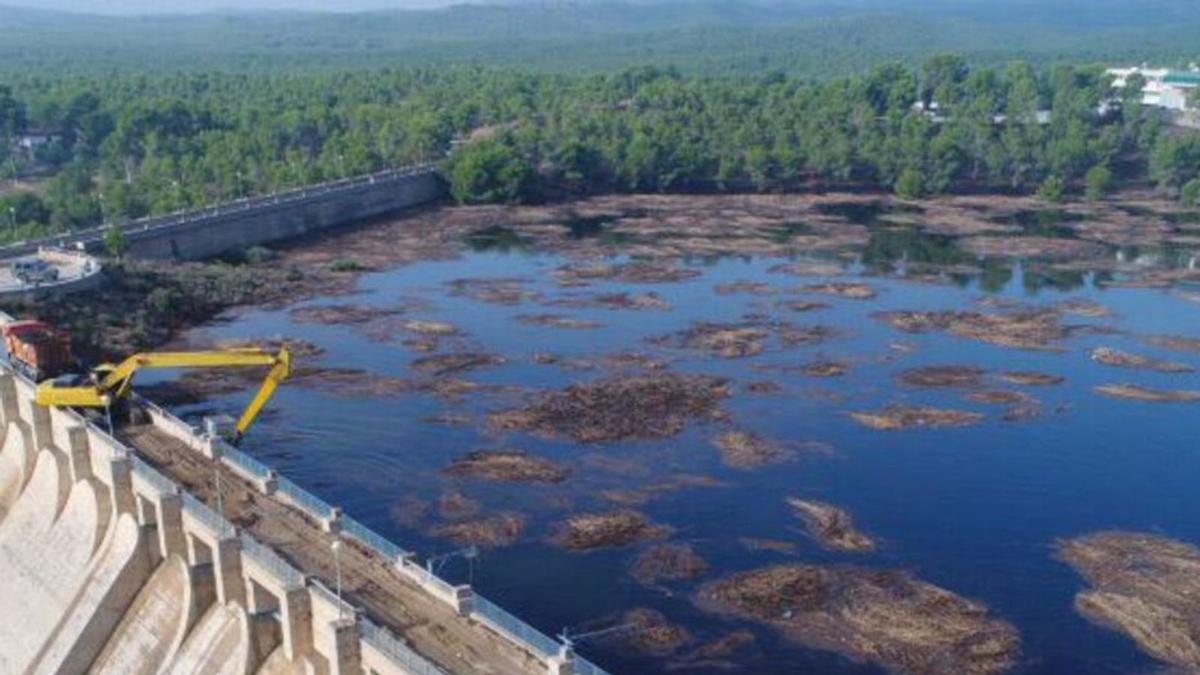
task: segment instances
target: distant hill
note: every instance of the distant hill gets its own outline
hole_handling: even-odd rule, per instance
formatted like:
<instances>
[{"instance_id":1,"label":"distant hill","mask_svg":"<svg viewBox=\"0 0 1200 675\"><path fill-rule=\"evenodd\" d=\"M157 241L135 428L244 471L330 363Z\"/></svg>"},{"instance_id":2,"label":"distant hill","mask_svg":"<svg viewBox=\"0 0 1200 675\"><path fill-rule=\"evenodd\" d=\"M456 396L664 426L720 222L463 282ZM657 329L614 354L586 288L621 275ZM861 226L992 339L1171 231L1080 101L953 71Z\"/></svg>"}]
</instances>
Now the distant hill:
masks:
<instances>
[{"instance_id":1,"label":"distant hill","mask_svg":"<svg viewBox=\"0 0 1200 675\"><path fill-rule=\"evenodd\" d=\"M712 74L783 71L814 77L860 71L887 59L909 60L945 50L962 53L978 63L996 63L1022 57L1033 61L1185 62L1199 58L1193 0L907 0L752 1L726 0L682 0L650 2L594 0L456 6L432 10L393 10L352 13L274 12L213 12L195 15L98 16L0 6L0 70L50 67L74 69L317 69L470 63L498 67L529 67L562 72L609 70L639 65L673 65L685 71ZM58 6L90 4L64 0Z\"/></svg>"}]
</instances>

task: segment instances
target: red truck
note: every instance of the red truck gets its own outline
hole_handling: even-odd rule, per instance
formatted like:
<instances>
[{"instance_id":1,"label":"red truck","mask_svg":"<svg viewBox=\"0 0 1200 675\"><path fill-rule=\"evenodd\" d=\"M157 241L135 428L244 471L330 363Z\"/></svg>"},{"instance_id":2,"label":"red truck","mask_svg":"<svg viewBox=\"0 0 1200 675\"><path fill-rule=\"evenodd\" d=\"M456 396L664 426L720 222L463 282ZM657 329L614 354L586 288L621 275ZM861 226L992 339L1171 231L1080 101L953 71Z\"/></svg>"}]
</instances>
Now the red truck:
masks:
<instances>
[{"instance_id":1,"label":"red truck","mask_svg":"<svg viewBox=\"0 0 1200 675\"><path fill-rule=\"evenodd\" d=\"M75 365L71 349L70 335L42 321L32 320L17 320L3 325L3 335L10 362L17 370L36 382L53 378L72 371Z\"/></svg>"}]
</instances>

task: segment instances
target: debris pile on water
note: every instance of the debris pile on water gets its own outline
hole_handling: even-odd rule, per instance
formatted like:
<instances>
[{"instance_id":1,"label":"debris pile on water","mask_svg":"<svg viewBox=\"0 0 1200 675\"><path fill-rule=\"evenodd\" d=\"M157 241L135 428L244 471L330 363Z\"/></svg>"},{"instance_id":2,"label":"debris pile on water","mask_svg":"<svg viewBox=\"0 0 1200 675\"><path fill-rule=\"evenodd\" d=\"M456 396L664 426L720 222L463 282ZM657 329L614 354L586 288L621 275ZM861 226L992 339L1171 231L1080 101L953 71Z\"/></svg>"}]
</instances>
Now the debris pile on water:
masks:
<instances>
[{"instance_id":1,"label":"debris pile on water","mask_svg":"<svg viewBox=\"0 0 1200 675\"><path fill-rule=\"evenodd\" d=\"M1071 331L1061 323L1058 311L1044 309L1029 309L997 314L968 311L892 311L880 312L872 315L897 329L908 333L945 332L962 337L1000 346L1031 350L1045 350L1060 349L1056 343L1068 337Z\"/></svg>"},{"instance_id":2,"label":"debris pile on water","mask_svg":"<svg viewBox=\"0 0 1200 675\"><path fill-rule=\"evenodd\" d=\"M483 352L452 352L443 354L420 357L412 361L412 367L417 370L438 377L466 372L480 368L500 365L504 363L505 359L499 355Z\"/></svg>"},{"instance_id":3,"label":"debris pile on water","mask_svg":"<svg viewBox=\"0 0 1200 675\"><path fill-rule=\"evenodd\" d=\"M693 326L680 336L680 345L686 348L702 350L721 358L743 358L761 353L765 347L765 341L770 333L763 327L749 323L741 324L700 323Z\"/></svg>"},{"instance_id":4,"label":"debris pile on water","mask_svg":"<svg viewBox=\"0 0 1200 675\"><path fill-rule=\"evenodd\" d=\"M920 580L906 572L843 566L825 566L795 564L768 567L735 574L703 586L696 599L702 608L770 624L787 637L809 647L830 650L898 672L942 675L987 674L1005 672L1017 663L1021 640L1012 624L989 616L986 606Z\"/></svg>"},{"instance_id":5,"label":"debris pile on water","mask_svg":"<svg viewBox=\"0 0 1200 675\"><path fill-rule=\"evenodd\" d=\"M874 288L867 284L861 283L839 282L812 284L804 286L799 289L806 292L830 295L852 299L864 300L876 297L877 293Z\"/></svg>"},{"instance_id":6,"label":"debris pile on water","mask_svg":"<svg viewBox=\"0 0 1200 675\"><path fill-rule=\"evenodd\" d=\"M581 442L602 442L633 438L664 438L679 433L690 421L718 419L722 416L719 402L730 394L727 380L710 376L656 373L652 375L610 377L599 381L572 385L564 389L544 394L527 407L493 414L490 419L492 426L501 430L523 430L550 436L565 436Z\"/></svg>"},{"instance_id":7,"label":"debris pile on water","mask_svg":"<svg viewBox=\"0 0 1200 675\"><path fill-rule=\"evenodd\" d=\"M568 265L558 269L555 273L560 280L570 282L600 280L611 280L629 283L666 283L677 282L695 278L701 275L700 271L671 264L645 261L615 264L593 263Z\"/></svg>"},{"instance_id":8,"label":"debris pile on water","mask_svg":"<svg viewBox=\"0 0 1200 675\"><path fill-rule=\"evenodd\" d=\"M795 457L795 452L774 441L753 433L738 431L732 431L721 434L714 440L714 444L719 448L722 459L726 465L741 469L747 469L786 461Z\"/></svg>"},{"instance_id":9,"label":"debris pile on water","mask_svg":"<svg viewBox=\"0 0 1200 675\"><path fill-rule=\"evenodd\" d=\"M654 292L635 294L620 292L618 293L604 293L587 296L573 296L558 298L544 303L549 306L581 309L588 308L643 310L669 310L672 306L662 296Z\"/></svg>"},{"instance_id":10,"label":"debris pile on water","mask_svg":"<svg viewBox=\"0 0 1200 675\"><path fill-rule=\"evenodd\" d=\"M535 301L541 298L541 293L527 289L525 285L529 280L521 278L461 278L448 282L452 289L452 294L464 296L480 302L503 305L515 305L528 301Z\"/></svg>"},{"instance_id":11,"label":"debris pile on water","mask_svg":"<svg viewBox=\"0 0 1200 675\"><path fill-rule=\"evenodd\" d=\"M757 282L746 280L739 280L734 282L719 284L714 287L714 291L719 295L729 295L741 293L746 293L756 295L773 295L779 293L780 289L763 282Z\"/></svg>"},{"instance_id":12,"label":"debris pile on water","mask_svg":"<svg viewBox=\"0 0 1200 675\"><path fill-rule=\"evenodd\" d=\"M646 608L637 608L623 613L621 622L629 627L615 634L617 640L642 653L657 656L667 656L692 639L689 633L683 626L668 621L666 617L658 611Z\"/></svg>"},{"instance_id":13,"label":"debris pile on water","mask_svg":"<svg viewBox=\"0 0 1200 675\"><path fill-rule=\"evenodd\" d=\"M857 529L851 516L847 511L831 504L813 500L804 500L792 497L786 500L789 505L804 522L808 533L824 546L838 551L862 553L874 551L877 545L872 538Z\"/></svg>"},{"instance_id":14,"label":"debris pile on water","mask_svg":"<svg viewBox=\"0 0 1200 675\"><path fill-rule=\"evenodd\" d=\"M1200 353L1200 338L1196 338L1181 336L1165 335L1147 336L1145 339L1150 344L1174 351L1194 353Z\"/></svg>"},{"instance_id":15,"label":"debris pile on water","mask_svg":"<svg viewBox=\"0 0 1200 675\"><path fill-rule=\"evenodd\" d=\"M988 389L965 393L964 398L969 401L977 403L1003 405L1031 405L1036 404L1036 399L1023 392L1001 389Z\"/></svg>"},{"instance_id":16,"label":"debris pile on water","mask_svg":"<svg viewBox=\"0 0 1200 675\"><path fill-rule=\"evenodd\" d=\"M662 538L669 534L669 528L654 524L645 516L639 512L625 510L612 512L575 515L559 525L554 541L562 547L574 550L585 550L608 547L624 546L640 541Z\"/></svg>"},{"instance_id":17,"label":"debris pile on water","mask_svg":"<svg viewBox=\"0 0 1200 675\"><path fill-rule=\"evenodd\" d=\"M974 366L956 365L945 365L941 366L928 366L913 368L902 371L899 375L899 379L906 384L924 387L970 387L977 386L986 372L982 369Z\"/></svg>"},{"instance_id":18,"label":"debris pile on water","mask_svg":"<svg viewBox=\"0 0 1200 675\"><path fill-rule=\"evenodd\" d=\"M667 671L704 669L713 670L735 670L738 666L731 658L737 653L755 642L756 638L750 630L739 629L696 647L681 655L666 665Z\"/></svg>"},{"instance_id":19,"label":"debris pile on water","mask_svg":"<svg viewBox=\"0 0 1200 675\"><path fill-rule=\"evenodd\" d=\"M926 406L912 406L892 405L877 411L858 411L850 413L851 417L863 425L880 430L898 430L926 427L930 428L967 426L980 422L984 416L978 413L951 409L943 409Z\"/></svg>"},{"instance_id":20,"label":"debris pile on water","mask_svg":"<svg viewBox=\"0 0 1200 675\"><path fill-rule=\"evenodd\" d=\"M1192 402L1200 400L1200 391L1188 390L1174 390L1154 389L1131 383L1120 383L1118 384L1108 384L1095 387L1096 392L1115 398L1152 402Z\"/></svg>"},{"instance_id":21,"label":"debris pile on water","mask_svg":"<svg viewBox=\"0 0 1200 675\"><path fill-rule=\"evenodd\" d=\"M394 316L400 313L399 309L359 305L337 304L333 305L313 305L294 308L288 312L293 321L304 323L312 323L326 325L363 324L379 319Z\"/></svg>"},{"instance_id":22,"label":"debris pile on water","mask_svg":"<svg viewBox=\"0 0 1200 675\"><path fill-rule=\"evenodd\" d=\"M600 327L602 324L596 321L579 319L553 314L537 314L535 315L520 315L515 317L517 321L531 325L552 327L570 329L591 329Z\"/></svg>"},{"instance_id":23,"label":"debris pile on water","mask_svg":"<svg viewBox=\"0 0 1200 675\"><path fill-rule=\"evenodd\" d=\"M520 451L506 450L504 451L475 451L453 461L445 470L448 475L463 478L474 478L494 481L556 483L563 481L569 476L569 470L552 461Z\"/></svg>"},{"instance_id":24,"label":"debris pile on water","mask_svg":"<svg viewBox=\"0 0 1200 675\"><path fill-rule=\"evenodd\" d=\"M512 545L518 541L525 528L525 518L519 513L503 512L482 518L466 520L442 525L434 529L433 535L450 539L461 545L475 545L488 548L495 548Z\"/></svg>"},{"instance_id":25,"label":"debris pile on water","mask_svg":"<svg viewBox=\"0 0 1200 675\"><path fill-rule=\"evenodd\" d=\"M703 575L708 569L708 563L697 554L691 546L686 544L657 544L647 548L638 555L630 566L630 575L640 583L647 586L666 581L675 581L693 579Z\"/></svg>"},{"instance_id":26,"label":"debris pile on water","mask_svg":"<svg viewBox=\"0 0 1200 675\"><path fill-rule=\"evenodd\" d=\"M1194 372L1194 368L1187 364L1169 361L1132 353L1108 347L1097 347L1090 351L1089 356L1094 361L1106 365L1161 372L1166 373L1183 373Z\"/></svg>"},{"instance_id":27,"label":"debris pile on water","mask_svg":"<svg viewBox=\"0 0 1200 675\"><path fill-rule=\"evenodd\" d=\"M827 308L830 306L826 303L815 301L793 300L781 301L777 305L795 312L808 312Z\"/></svg>"},{"instance_id":28,"label":"debris pile on water","mask_svg":"<svg viewBox=\"0 0 1200 675\"><path fill-rule=\"evenodd\" d=\"M1026 386L1050 386L1060 384L1067 378L1058 375L1026 371L1014 371L1001 373L997 375L998 378L1011 384Z\"/></svg>"},{"instance_id":29,"label":"debris pile on water","mask_svg":"<svg viewBox=\"0 0 1200 675\"><path fill-rule=\"evenodd\" d=\"M1076 594L1075 607L1082 615L1095 622L1126 634L1150 655L1167 663L1190 670L1200 668L1200 614L1196 610L1196 600L1200 595L1200 550L1187 543L1148 533L1109 531L1058 542L1058 557L1076 570L1092 587Z\"/></svg>"}]
</instances>

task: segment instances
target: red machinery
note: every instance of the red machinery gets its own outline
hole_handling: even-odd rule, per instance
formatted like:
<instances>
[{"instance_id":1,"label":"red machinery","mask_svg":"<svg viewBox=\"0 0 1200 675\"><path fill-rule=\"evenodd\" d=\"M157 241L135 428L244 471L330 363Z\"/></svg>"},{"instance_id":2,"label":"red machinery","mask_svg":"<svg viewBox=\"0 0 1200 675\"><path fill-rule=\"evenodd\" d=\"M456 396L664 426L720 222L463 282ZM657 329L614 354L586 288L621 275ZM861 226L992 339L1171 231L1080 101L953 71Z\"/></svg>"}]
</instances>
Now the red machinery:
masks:
<instances>
[{"instance_id":1,"label":"red machinery","mask_svg":"<svg viewBox=\"0 0 1200 675\"><path fill-rule=\"evenodd\" d=\"M6 323L2 329L6 348L12 365L19 371L36 382L56 377L76 369L71 350L70 335L42 321L32 320L19 320Z\"/></svg>"}]
</instances>

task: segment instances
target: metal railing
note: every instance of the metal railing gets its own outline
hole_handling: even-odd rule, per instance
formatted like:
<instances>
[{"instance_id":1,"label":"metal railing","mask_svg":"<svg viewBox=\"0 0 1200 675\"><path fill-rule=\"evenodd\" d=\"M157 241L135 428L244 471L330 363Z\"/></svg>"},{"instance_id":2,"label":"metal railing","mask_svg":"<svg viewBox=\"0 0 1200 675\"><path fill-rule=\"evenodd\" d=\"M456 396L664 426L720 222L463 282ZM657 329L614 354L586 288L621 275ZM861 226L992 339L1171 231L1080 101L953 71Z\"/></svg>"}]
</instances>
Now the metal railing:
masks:
<instances>
[{"instance_id":1,"label":"metal railing","mask_svg":"<svg viewBox=\"0 0 1200 675\"><path fill-rule=\"evenodd\" d=\"M411 553L382 536L352 518L343 517L341 521L341 530L343 534L357 540L385 557L395 561L409 555Z\"/></svg>"},{"instance_id":2,"label":"metal railing","mask_svg":"<svg viewBox=\"0 0 1200 675\"><path fill-rule=\"evenodd\" d=\"M277 482L277 492L285 497L298 507L319 520L332 517L334 510L330 504L303 489L291 480L281 476Z\"/></svg>"},{"instance_id":3,"label":"metal railing","mask_svg":"<svg viewBox=\"0 0 1200 675\"><path fill-rule=\"evenodd\" d=\"M257 479L266 479L270 472L270 468L256 459L226 443L221 443L221 458L234 469L245 474L249 477Z\"/></svg>"},{"instance_id":4,"label":"metal railing","mask_svg":"<svg viewBox=\"0 0 1200 675\"><path fill-rule=\"evenodd\" d=\"M219 534L232 530L232 525L219 514L190 493L184 491L182 498L183 512L190 515Z\"/></svg>"},{"instance_id":5,"label":"metal railing","mask_svg":"<svg viewBox=\"0 0 1200 675\"><path fill-rule=\"evenodd\" d=\"M586 659L577 656L574 665L574 672L577 675L609 675L606 671L597 666Z\"/></svg>"},{"instance_id":6,"label":"metal railing","mask_svg":"<svg viewBox=\"0 0 1200 675\"><path fill-rule=\"evenodd\" d=\"M281 579L291 588L303 587L305 583L305 576L298 570L279 556L273 549L260 543L248 535L244 534L241 537L242 555L249 558L255 563L271 572Z\"/></svg>"},{"instance_id":7,"label":"metal railing","mask_svg":"<svg viewBox=\"0 0 1200 675\"><path fill-rule=\"evenodd\" d=\"M315 579L309 579L308 586L314 593L331 604L337 609L340 602L340 612L347 618L358 618L358 609L354 606L344 599L339 601L337 594L331 589L323 583Z\"/></svg>"},{"instance_id":8,"label":"metal railing","mask_svg":"<svg viewBox=\"0 0 1200 675\"><path fill-rule=\"evenodd\" d=\"M143 460L131 453L130 459L133 475L144 481L161 494L169 495L178 494L181 490L177 484L153 468Z\"/></svg>"},{"instance_id":9,"label":"metal railing","mask_svg":"<svg viewBox=\"0 0 1200 675\"><path fill-rule=\"evenodd\" d=\"M411 649L389 631L365 618L359 620L360 635L363 641L381 652L401 665L412 675L446 675L444 671L434 665Z\"/></svg>"},{"instance_id":10,"label":"metal railing","mask_svg":"<svg viewBox=\"0 0 1200 675\"><path fill-rule=\"evenodd\" d=\"M559 642L539 631L502 608L476 593L474 597L474 608L473 615L488 622L494 627L510 637L528 646L537 654L544 658L548 658L557 654L560 648Z\"/></svg>"}]
</instances>

